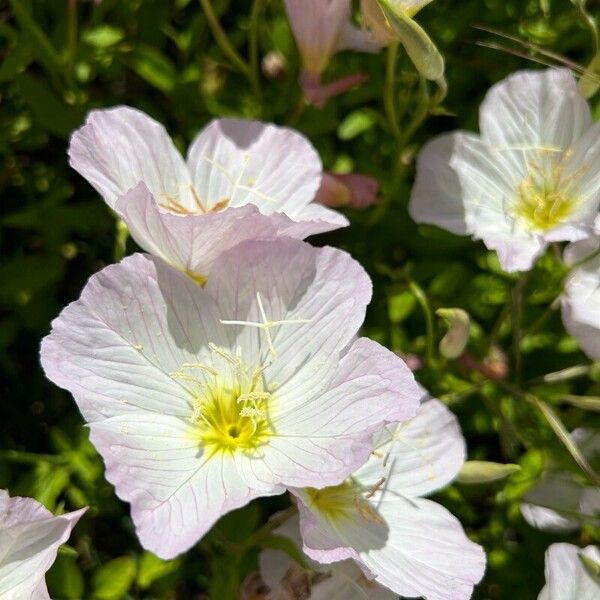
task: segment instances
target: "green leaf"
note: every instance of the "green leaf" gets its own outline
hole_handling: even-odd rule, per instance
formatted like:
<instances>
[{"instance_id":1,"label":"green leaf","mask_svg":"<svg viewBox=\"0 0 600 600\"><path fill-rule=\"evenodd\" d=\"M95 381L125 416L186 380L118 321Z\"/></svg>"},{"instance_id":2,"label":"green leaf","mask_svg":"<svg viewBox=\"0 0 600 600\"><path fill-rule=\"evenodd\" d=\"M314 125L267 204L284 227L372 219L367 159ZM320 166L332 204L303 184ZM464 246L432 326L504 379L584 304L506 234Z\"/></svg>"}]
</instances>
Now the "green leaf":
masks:
<instances>
[{"instance_id":1,"label":"green leaf","mask_svg":"<svg viewBox=\"0 0 600 600\"><path fill-rule=\"evenodd\" d=\"M375 124L376 118L372 111L363 109L360 109L352 112L346 116L344 120L339 125L337 131L338 137L342 140L349 140L354 138L368 130Z\"/></svg>"},{"instance_id":2,"label":"green leaf","mask_svg":"<svg viewBox=\"0 0 600 600\"><path fill-rule=\"evenodd\" d=\"M598 51L586 68L580 79L578 86L580 92L584 97L588 99L594 96L600 88L600 51Z\"/></svg>"},{"instance_id":3,"label":"green leaf","mask_svg":"<svg viewBox=\"0 0 600 600\"><path fill-rule=\"evenodd\" d=\"M92 579L93 597L99 600L116 600L121 598L126 594L134 580L136 571L136 564L134 558L126 556L112 560L99 568L94 574Z\"/></svg>"},{"instance_id":4,"label":"green leaf","mask_svg":"<svg viewBox=\"0 0 600 600\"><path fill-rule=\"evenodd\" d=\"M101 25L85 31L82 36L83 41L92 46L99 48L107 48L116 44L124 38L124 33L122 29L107 25Z\"/></svg>"},{"instance_id":5,"label":"green leaf","mask_svg":"<svg viewBox=\"0 0 600 600\"><path fill-rule=\"evenodd\" d=\"M164 561L152 553L145 551L141 558L137 578L137 583L141 589L146 589L152 585L155 581L177 570L180 564L179 560Z\"/></svg>"},{"instance_id":6,"label":"green leaf","mask_svg":"<svg viewBox=\"0 0 600 600\"><path fill-rule=\"evenodd\" d=\"M172 91L176 84L177 72L172 61L159 51L149 46L139 45L134 52L132 59L132 67L137 74L153 86L162 91L168 93Z\"/></svg>"},{"instance_id":7,"label":"green leaf","mask_svg":"<svg viewBox=\"0 0 600 600\"><path fill-rule=\"evenodd\" d=\"M444 73L444 61L443 57L425 31L411 18L404 11L400 5L390 0L377 0L386 18L420 74L427 79L435 81L442 80Z\"/></svg>"},{"instance_id":8,"label":"green leaf","mask_svg":"<svg viewBox=\"0 0 600 600\"><path fill-rule=\"evenodd\" d=\"M516 464L502 464L493 462L481 461L467 461L463 466L457 478L457 482L468 485L490 483L501 480L521 470L520 466Z\"/></svg>"},{"instance_id":9,"label":"green leaf","mask_svg":"<svg viewBox=\"0 0 600 600\"><path fill-rule=\"evenodd\" d=\"M77 108L68 105L51 91L47 84L29 74L22 74L16 80L23 96L33 115L35 123L44 130L63 138L67 138L71 131L81 124L83 114Z\"/></svg>"},{"instance_id":10,"label":"green leaf","mask_svg":"<svg viewBox=\"0 0 600 600\"><path fill-rule=\"evenodd\" d=\"M399 323L406 319L413 311L417 302L414 294L410 291L405 291L391 297L388 301L388 314L389 318L392 323Z\"/></svg>"},{"instance_id":11,"label":"green leaf","mask_svg":"<svg viewBox=\"0 0 600 600\"><path fill-rule=\"evenodd\" d=\"M84 597L84 579L80 569L76 561L76 556L59 552L56 560L46 576L46 580L52 598L64 600L79 600Z\"/></svg>"}]
</instances>

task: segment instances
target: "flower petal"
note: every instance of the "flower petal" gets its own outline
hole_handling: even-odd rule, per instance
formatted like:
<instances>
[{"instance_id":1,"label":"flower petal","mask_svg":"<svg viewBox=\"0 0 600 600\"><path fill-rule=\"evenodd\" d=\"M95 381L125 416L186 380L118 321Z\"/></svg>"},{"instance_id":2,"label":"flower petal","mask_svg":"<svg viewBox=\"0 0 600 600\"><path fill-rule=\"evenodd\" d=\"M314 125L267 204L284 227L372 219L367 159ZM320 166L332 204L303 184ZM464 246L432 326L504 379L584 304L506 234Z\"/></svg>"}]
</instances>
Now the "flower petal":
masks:
<instances>
[{"instance_id":1,"label":"flower petal","mask_svg":"<svg viewBox=\"0 0 600 600\"><path fill-rule=\"evenodd\" d=\"M75 132L71 139L69 149L70 165L89 181L103 197L109 206L114 207L118 198L143 181L159 204L168 196L175 198L186 205L191 199L189 187L191 181L186 165L163 126L142 112L126 106L121 106L110 109L90 111L85 125Z\"/></svg>"},{"instance_id":2,"label":"flower petal","mask_svg":"<svg viewBox=\"0 0 600 600\"><path fill-rule=\"evenodd\" d=\"M384 477L387 492L413 497L429 494L445 486L455 478L464 462L466 455L465 441L462 435L458 421L451 411L437 399L429 399L422 403L415 417L399 425L389 425L380 433L375 436L374 450L367 463L354 472L354 477L366 488L372 488Z\"/></svg>"},{"instance_id":3,"label":"flower petal","mask_svg":"<svg viewBox=\"0 0 600 600\"><path fill-rule=\"evenodd\" d=\"M233 456L223 453L215 455L203 454L190 424L179 418L139 411L135 413L120 415L91 424L91 440L103 457L106 465L106 477L115 487L118 496L131 504L131 513L141 545L164 559L170 559L187 550L203 537L223 514L246 504L260 494L245 485L238 475ZM261 494L283 493L283 489L272 489Z\"/></svg>"},{"instance_id":4,"label":"flower petal","mask_svg":"<svg viewBox=\"0 0 600 600\"><path fill-rule=\"evenodd\" d=\"M284 212L293 219L313 200L320 183L322 167L319 156L307 138L291 129L255 121L239 119L219 119L211 122L195 139L190 147L187 162L195 188L202 201L208 208L227 199L230 206L239 207L250 203L256 205L262 214Z\"/></svg>"},{"instance_id":5,"label":"flower petal","mask_svg":"<svg viewBox=\"0 0 600 600\"><path fill-rule=\"evenodd\" d=\"M483 139L492 146L502 149L553 147L565 150L571 147L584 133L591 124L591 114L588 104L578 91L576 80L568 69L525 70L514 73L491 88L480 108L480 126Z\"/></svg>"},{"instance_id":6,"label":"flower petal","mask_svg":"<svg viewBox=\"0 0 600 600\"><path fill-rule=\"evenodd\" d=\"M600 550L595 546L588 546L582 549L570 544L562 543L551 544L546 553L546 562L545 566L546 584L538 596L538 600L597 600L600 593L600 583L588 572L580 558L581 554L600 564Z\"/></svg>"},{"instance_id":7,"label":"flower petal","mask_svg":"<svg viewBox=\"0 0 600 600\"><path fill-rule=\"evenodd\" d=\"M59 546L67 541L73 528L87 509L83 509L62 515L55 516L38 502L30 498L15 497L10 498L5 490L0 490L0 597L10 599L30 598L49 599L44 580L45 574L55 560Z\"/></svg>"},{"instance_id":8,"label":"flower petal","mask_svg":"<svg viewBox=\"0 0 600 600\"><path fill-rule=\"evenodd\" d=\"M145 250L161 258L174 267L201 282L206 279L210 272L214 261L221 253L248 239L267 238L275 236L276 231L272 218L261 214L255 206L250 205L202 215L192 215L180 216L159 211L152 195L143 182L117 201L116 210L125 221L134 240ZM284 217L286 225L291 222Z\"/></svg>"},{"instance_id":9,"label":"flower petal","mask_svg":"<svg viewBox=\"0 0 600 600\"><path fill-rule=\"evenodd\" d=\"M374 505L382 519L381 523L361 518L357 512L356 517L340 520L333 526L324 519L312 515L311 519L304 521L310 509L299 504L301 520L300 525L305 551L309 557L322 562L330 562L353 556L371 578L402 596L423 597L427 600L466 600L471 597L474 585L482 578L485 567L485 556L483 550L466 537L458 520L443 507L427 499L413 499L388 495Z\"/></svg>"},{"instance_id":10,"label":"flower petal","mask_svg":"<svg viewBox=\"0 0 600 600\"><path fill-rule=\"evenodd\" d=\"M562 319L567 331L576 338L583 351L594 360L600 360L600 254L582 263L571 272L565 284L565 290L561 298ZM591 256L600 249L600 240L596 238L571 244L565 249L565 262L572 265Z\"/></svg>"}]
</instances>

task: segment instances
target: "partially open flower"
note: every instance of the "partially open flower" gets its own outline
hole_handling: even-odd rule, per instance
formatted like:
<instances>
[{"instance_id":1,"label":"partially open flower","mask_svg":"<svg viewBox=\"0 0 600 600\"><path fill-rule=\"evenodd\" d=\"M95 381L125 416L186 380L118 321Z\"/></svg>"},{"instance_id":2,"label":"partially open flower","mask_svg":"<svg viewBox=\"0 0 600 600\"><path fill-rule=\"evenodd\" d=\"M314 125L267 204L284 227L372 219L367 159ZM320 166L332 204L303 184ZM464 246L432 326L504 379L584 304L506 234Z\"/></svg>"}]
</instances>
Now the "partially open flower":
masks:
<instances>
[{"instance_id":1,"label":"partially open flower","mask_svg":"<svg viewBox=\"0 0 600 600\"><path fill-rule=\"evenodd\" d=\"M415 66L422 76L431 80L442 80L444 73L444 61L442 56L427 34L414 19L417 13L433 0L361 0L361 7L364 24L372 34L376 42L381 46L387 46L394 43L402 44Z\"/></svg>"},{"instance_id":2,"label":"partially open flower","mask_svg":"<svg viewBox=\"0 0 600 600\"><path fill-rule=\"evenodd\" d=\"M600 579L598 575L600 568L600 550L595 546L588 546L583 549L571 544L560 543L554 543L547 549L545 565L546 584L538 596L538 600L597 600L600 596Z\"/></svg>"},{"instance_id":3,"label":"partially open flower","mask_svg":"<svg viewBox=\"0 0 600 600\"><path fill-rule=\"evenodd\" d=\"M371 294L370 280L358 263L341 250L314 247L293 239L268 241L245 242L221 255L214 263L213 273L203 288L159 259L137 254L92 276L79 298L54 321L51 334L42 342L41 358L47 377L71 392L90 429L90 439L105 460L107 479L114 484L119 497L131 504L132 517L142 545L163 558L171 558L195 544L222 515L258 497L282 493L288 487L337 485L369 458L372 435L386 423L413 417L422 393L406 365L390 351L365 338L355 338Z\"/></svg>"},{"instance_id":4,"label":"partially open flower","mask_svg":"<svg viewBox=\"0 0 600 600\"><path fill-rule=\"evenodd\" d=\"M414 221L435 224L454 233L472 235L497 252L502 266L507 271L529 270L549 242L582 240L591 235L600 200L600 124L592 124L589 106L579 93L573 75L567 70L518 71L493 87L488 93L480 111L480 135L458 132L443 135L428 143L419 155L416 181L408 208Z\"/></svg>"},{"instance_id":5,"label":"partially open flower","mask_svg":"<svg viewBox=\"0 0 600 600\"><path fill-rule=\"evenodd\" d=\"M575 267L569 275L565 284L564 292L561 298L562 318L566 329L578 342L584 352L591 358L595 360L600 360L600 236L568 245L564 253L565 264Z\"/></svg>"},{"instance_id":6,"label":"partially open flower","mask_svg":"<svg viewBox=\"0 0 600 600\"><path fill-rule=\"evenodd\" d=\"M342 215L312 202L320 183L322 167L317 153L306 138L290 129L239 119L221 119L213 121L195 138L189 150L186 164L163 127L144 113L127 106L90 112L84 126L73 134L69 148L70 164L91 183L128 226L132 236L141 247L201 282L205 280L216 257L222 252L245 240L281 235L300 238L345 226L349 223Z\"/></svg>"},{"instance_id":7,"label":"partially open flower","mask_svg":"<svg viewBox=\"0 0 600 600\"><path fill-rule=\"evenodd\" d=\"M465 600L471 597L474 584L481 579L485 566L485 556L481 548L466 537L458 520L440 505L422 497L448 484L457 474L465 460L465 446L457 420L441 402L431 399L423 402L417 416L405 423L387 426L374 440L374 449L368 461L340 485L319 489L293 489L293 493L297 495L304 552L315 561L327 564L352 558L361 567L366 577L403 596L425 598L429 600Z\"/></svg>"},{"instance_id":8,"label":"partially open flower","mask_svg":"<svg viewBox=\"0 0 600 600\"><path fill-rule=\"evenodd\" d=\"M300 82L308 100L320 108L333 96L344 92L365 80L364 74L355 74L327 84L321 84L321 77L334 54L339 50L350 49L367 52L375 52L379 50L370 33L356 27L351 23L351 0L284 0L293 33L299 49L302 61L302 71L300 77Z\"/></svg>"},{"instance_id":9,"label":"partially open flower","mask_svg":"<svg viewBox=\"0 0 600 600\"><path fill-rule=\"evenodd\" d=\"M20 600L25 599L50 600L45 581L45 574L55 561L59 546L67 541L73 528L87 509L81 509L77 511L56 516L34 499L22 497L10 497L7 491L0 489L0 597L5 600Z\"/></svg>"}]
</instances>

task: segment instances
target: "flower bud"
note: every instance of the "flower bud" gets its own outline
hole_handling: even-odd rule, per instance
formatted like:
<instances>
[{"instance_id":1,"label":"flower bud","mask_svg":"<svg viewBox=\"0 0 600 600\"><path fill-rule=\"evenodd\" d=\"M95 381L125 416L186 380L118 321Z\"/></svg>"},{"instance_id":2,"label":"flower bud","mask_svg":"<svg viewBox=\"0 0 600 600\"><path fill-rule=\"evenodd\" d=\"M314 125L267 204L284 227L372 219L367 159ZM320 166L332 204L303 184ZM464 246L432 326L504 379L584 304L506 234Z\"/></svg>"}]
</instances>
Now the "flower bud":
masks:
<instances>
[{"instance_id":1,"label":"flower bud","mask_svg":"<svg viewBox=\"0 0 600 600\"><path fill-rule=\"evenodd\" d=\"M436 310L436 314L446 320L449 324L449 328L439 345L439 350L442 356L449 359L456 359L463 353L469 339L470 323L470 319L468 313L462 309L454 308L449 309L444 308Z\"/></svg>"}]
</instances>

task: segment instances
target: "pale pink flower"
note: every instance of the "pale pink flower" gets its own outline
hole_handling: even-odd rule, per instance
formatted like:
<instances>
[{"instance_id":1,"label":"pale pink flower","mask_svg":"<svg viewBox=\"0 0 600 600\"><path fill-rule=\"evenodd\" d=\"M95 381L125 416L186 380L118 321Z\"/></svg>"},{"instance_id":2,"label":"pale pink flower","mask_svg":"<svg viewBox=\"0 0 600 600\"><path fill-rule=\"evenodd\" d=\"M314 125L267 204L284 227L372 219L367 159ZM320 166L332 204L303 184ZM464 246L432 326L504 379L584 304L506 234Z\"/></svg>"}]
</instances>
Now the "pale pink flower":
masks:
<instances>
[{"instance_id":1,"label":"pale pink flower","mask_svg":"<svg viewBox=\"0 0 600 600\"><path fill-rule=\"evenodd\" d=\"M600 200L600 123L593 124L589 106L578 90L575 78L567 69L552 70L517 72L497 84L488 93L480 109L480 136L460 131L440 136L427 144L418 157L416 181L409 205L409 212L415 221L437 225L454 233L482 239L487 247L496 251L503 268L508 271L527 271L550 242L582 240L591 235Z\"/></svg>"},{"instance_id":2,"label":"pale pink flower","mask_svg":"<svg viewBox=\"0 0 600 600\"><path fill-rule=\"evenodd\" d=\"M297 496L304 552L312 559L325 564L352 558L360 565L367 577L403 596L425 598L429 600L461 600L470 598L474 586L482 577L485 567L485 556L482 549L467 538L458 520L442 506L422 497L446 485L456 476L465 460L465 444L456 418L441 402L431 398L423 403L416 417L405 423L388 426L375 437L374 449L367 463L354 472L343 484L323 489L292 489Z\"/></svg>"},{"instance_id":3,"label":"pale pink flower","mask_svg":"<svg viewBox=\"0 0 600 600\"><path fill-rule=\"evenodd\" d=\"M595 565L596 573L600 563L600 548L591 545L584 548L580 548L574 545L565 543L555 543L550 546L546 552L545 561L545 568L546 584L538 596L538 600L598 600L600 596L600 583L597 576L592 573L593 567L589 571L584 562L589 561Z\"/></svg>"},{"instance_id":4,"label":"pale pink flower","mask_svg":"<svg viewBox=\"0 0 600 600\"><path fill-rule=\"evenodd\" d=\"M90 429L90 439L105 460L107 479L114 484L119 497L130 503L132 516L142 546L167 559L189 549L223 514L261 496L283 493L286 487L337 485L369 457L372 435L387 422L413 417L421 392L405 364L388 350L365 338L355 339L371 295L371 284L363 268L346 253L330 248L317 249L298 240L247 241L219 256L207 284L201 287L157 258L136 254L92 277L79 298L54 321L51 334L42 342L42 363L48 378L72 393Z\"/></svg>"},{"instance_id":5,"label":"pale pink flower","mask_svg":"<svg viewBox=\"0 0 600 600\"><path fill-rule=\"evenodd\" d=\"M345 226L349 223L342 215L312 202L320 183L322 167L319 157L308 140L293 130L263 123L238 119L219 119L211 122L192 142L185 162L162 125L140 111L127 107L117 107L112 109L91 111L84 126L73 134L69 148L70 164L95 187L107 203L127 224L132 236L141 247L202 282L210 271L212 263L221 252L247 239L257 239L279 235L300 238Z\"/></svg>"},{"instance_id":6,"label":"pale pink flower","mask_svg":"<svg viewBox=\"0 0 600 600\"><path fill-rule=\"evenodd\" d=\"M365 52L377 52L379 48L370 33L354 26L351 21L351 0L285 0L286 7L291 27L299 49L302 61L302 71L300 77L300 83L308 100L318 107L324 106L328 99L344 92L365 80L366 76L362 74L354 74L328 84L321 84L321 77L334 54L339 50L352 49Z\"/></svg>"},{"instance_id":7,"label":"pale pink flower","mask_svg":"<svg viewBox=\"0 0 600 600\"><path fill-rule=\"evenodd\" d=\"M10 497L6 490L0 490L0 597L4 600L50 600L45 581L45 574L55 561L59 546L67 541L73 528L86 510L86 508L66 514L55 516L41 504L32 498L20 497Z\"/></svg>"},{"instance_id":8,"label":"pale pink flower","mask_svg":"<svg viewBox=\"0 0 600 600\"><path fill-rule=\"evenodd\" d=\"M321 185L314 200L322 204L333 208L348 207L359 210L365 209L374 204L377 200L377 196L379 189L379 183L375 178L365 175L356 173L342 174L338 174L325 172L322 178Z\"/></svg>"},{"instance_id":9,"label":"pale pink flower","mask_svg":"<svg viewBox=\"0 0 600 600\"><path fill-rule=\"evenodd\" d=\"M584 352L591 358L595 360L600 360L600 237L596 236L589 239L570 244L566 248L564 254L565 263L573 268L565 283L564 292L561 298L562 319L566 329L578 342Z\"/></svg>"}]
</instances>

